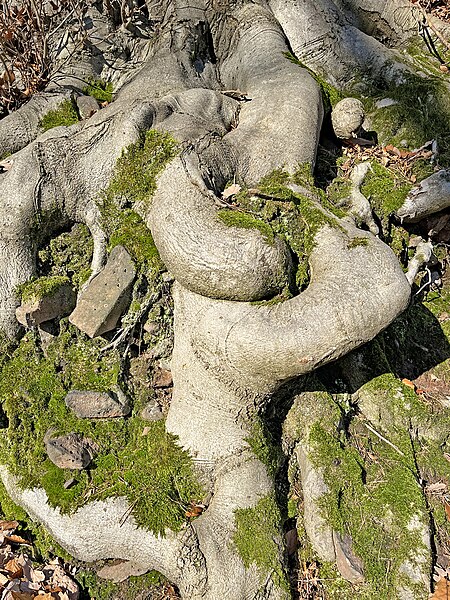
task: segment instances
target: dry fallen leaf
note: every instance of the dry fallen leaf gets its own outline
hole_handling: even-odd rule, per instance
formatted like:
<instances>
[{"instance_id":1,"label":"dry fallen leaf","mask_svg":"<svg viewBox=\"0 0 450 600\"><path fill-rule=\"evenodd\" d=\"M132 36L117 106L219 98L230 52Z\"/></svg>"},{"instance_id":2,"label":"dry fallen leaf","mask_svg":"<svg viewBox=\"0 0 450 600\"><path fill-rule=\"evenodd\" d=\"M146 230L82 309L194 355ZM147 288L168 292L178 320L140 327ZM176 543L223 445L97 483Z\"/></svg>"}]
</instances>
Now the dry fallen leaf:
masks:
<instances>
[{"instance_id":1,"label":"dry fallen leaf","mask_svg":"<svg viewBox=\"0 0 450 600\"><path fill-rule=\"evenodd\" d=\"M32 594L25 592L21 592L11 591L10 594L12 599L15 600L32 600L37 597L33 594ZM43 598L39 595L39 599ZM50 598L50 600L55 600L52 598Z\"/></svg>"},{"instance_id":2,"label":"dry fallen leaf","mask_svg":"<svg viewBox=\"0 0 450 600\"><path fill-rule=\"evenodd\" d=\"M223 191L222 196L225 199L229 198L234 195L238 194L241 190L241 186L237 184L232 184Z\"/></svg>"},{"instance_id":3,"label":"dry fallen leaf","mask_svg":"<svg viewBox=\"0 0 450 600\"><path fill-rule=\"evenodd\" d=\"M450 522L450 504L445 498L444 501L444 506L448 522L449 520Z\"/></svg>"},{"instance_id":4,"label":"dry fallen leaf","mask_svg":"<svg viewBox=\"0 0 450 600\"><path fill-rule=\"evenodd\" d=\"M16 521L9 521L1 520L0 523L0 531L11 531L16 529L19 525L20 524Z\"/></svg>"},{"instance_id":5,"label":"dry fallen leaf","mask_svg":"<svg viewBox=\"0 0 450 600\"><path fill-rule=\"evenodd\" d=\"M450 596L450 582L445 578L440 580L436 583L434 594L430 595L429 600L449 600Z\"/></svg>"},{"instance_id":6,"label":"dry fallen leaf","mask_svg":"<svg viewBox=\"0 0 450 600\"><path fill-rule=\"evenodd\" d=\"M12 579L19 578L21 577L23 573L23 569L21 564L14 558L10 560L4 565L4 569L9 572Z\"/></svg>"},{"instance_id":7,"label":"dry fallen leaf","mask_svg":"<svg viewBox=\"0 0 450 600\"><path fill-rule=\"evenodd\" d=\"M20 544L31 545L31 543L20 536L16 535L11 535L9 536L5 536L5 540L11 543Z\"/></svg>"},{"instance_id":8,"label":"dry fallen leaf","mask_svg":"<svg viewBox=\"0 0 450 600\"><path fill-rule=\"evenodd\" d=\"M406 378L403 378L402 381L403 384L412 389L415 390L416 388L415 384L413 382Z\"/></svg>"}]
</instances>

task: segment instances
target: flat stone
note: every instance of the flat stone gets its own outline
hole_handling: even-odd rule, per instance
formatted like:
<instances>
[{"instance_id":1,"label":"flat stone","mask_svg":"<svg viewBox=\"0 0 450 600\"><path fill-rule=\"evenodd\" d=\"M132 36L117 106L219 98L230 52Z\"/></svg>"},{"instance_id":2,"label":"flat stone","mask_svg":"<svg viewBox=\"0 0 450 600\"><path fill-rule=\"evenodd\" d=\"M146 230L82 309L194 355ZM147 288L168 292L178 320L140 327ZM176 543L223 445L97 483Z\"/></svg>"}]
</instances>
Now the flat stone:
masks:
<instances>
[{"instance_id":1,"label":"flat stone","mask_svg":"<svg viewBox=\"0 0 450 600\"><path fill-rule=\"evenodd\" d=\"M342 536L338 532L333 532L333 538L336 555L336 565L343 578L353 584L358 584L364 582L363 566L361 560L353 553L352 546L352 540L348 535Z\"/></svg>"},{"instance_id":2,"label":"flat stone","mask_svg":"<svg viewBox=\"0 0 450 600\"><path fill-rule=\"evenodd\" d=\"M384 108L398 104L399 103L395 100L389 97L378 100L376 103L376 107L380 109Z\"/></svg>"},{"instance_id":3,"label":"flat stone","mask_svg":"<svg viewBox=\"0 0 450 600\"><path fill-rule=\"evenodd\" d=\"M76 294L72 288L71 284L67 283L60 286L53 292L41 298L23 303L16 309L16 318L24 327L32 327L51 320L58 317L69 315L74 308L76 303Z\"/></svg>"},{"instance_id":4,"label":"flat stone","mask_svg":"<svg viewBox=\"0 0 450 600\"><path fill-rule=\"evenodd\" d=\"M88 466L98 451L98 445L89 438L85 437L73 432L66 435L52 438L49 431L44 439L45 444L48 457L56 466L62 469L82 470Z\"/></svg>"},{"instance_id":5,"label":"flat stone","mask_svg":"<svg viewBox=\"0 0 450 600\"><path fill-rule=\"evenodd\" d=\"M114 329L130 301L130 293L136 272L132 259L123 246L116 246L112 250L105 268L91 281L86 289L79 297L75 309L69 317L69 321L92 338Z\"/></svg>"},{"instance_id":6,"label":"flat stone","mask_svg":"<svg viewBox=\"0 0 450 600\"><path fill-rule=\"evenodd\" d=\"M164 388L172 386L173 383L172 374L170 370L158 367L155 371L153 376L152 383L153 387L158 388Z\"/></svg>"},{"instance_id":7,"label":"flat stone","mask_svg":"<svg viewBox=\"0 0 450 600\"><path fill-rule=\"evenodd\" d=\"M65 399L66 406L74 412L77 417L95 419L124 417L130 413L130 408L127 398L121 391L117 392L112 391L108 392L70 390Z\"/></svg>"},{"instance_id":8,"label":"flat stone","mask_svg":"<svg viewBox=\"0 0 450 600\"><path fill-rule=\"evenodd\" d=\"M100 107L98 101L94 97L86 95L81 95L76 98L76 102L77 106L81 119L86 119L90 117L98 111Z\"/></svg>"},{"instance_id":9,"label":"flat stone","mask_svg":"<svg viewBox=\"0 0 450 600\"><path fill-rule=\"evenodd\" d=\"M162 411L157 402L151 400L143 409L141 412L141 418L147 421L158 421L163 419L164 415Z\"/></svg>"}]
</instances>

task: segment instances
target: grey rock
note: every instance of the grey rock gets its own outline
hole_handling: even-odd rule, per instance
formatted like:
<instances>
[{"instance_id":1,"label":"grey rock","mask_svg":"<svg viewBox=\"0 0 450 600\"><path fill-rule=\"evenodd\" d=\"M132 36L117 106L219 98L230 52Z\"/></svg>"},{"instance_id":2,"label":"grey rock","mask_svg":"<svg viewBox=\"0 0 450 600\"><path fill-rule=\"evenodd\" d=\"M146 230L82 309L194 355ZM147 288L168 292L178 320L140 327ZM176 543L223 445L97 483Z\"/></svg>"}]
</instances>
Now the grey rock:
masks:
<instances>
[{"instance_id":1,"label":"grey rock","mask_svg":"<svg viewBox=\"0 0 450 600\"><path fill-rule=\"evenodd\" d=\"M90 283L78 299L75 309L69 317L69 321L92 338L114 329L130 301L130 293L136 272L133 262L127 251L121 246L116 246L112 251L105 267Z\"/></svg>"},{"instance_id":2,"label":"grey rock","mask_svg":"<svg viewBox=\"0 0 450 600\"><path fill-rule=\"evenodd\" d=\"M341 139L348 139L355 136L362 125L365 117L364 108L362 102L355 98L345 98L337 103L332 112L331 116L333 128L336 136Z\"/></svg>"},{"instance_id":3,"label":"grey rock","mask_svg":"<svg viewBox=\"0 0 450 600\"><path fill-rule=\"evenodd\" d=\"M147 421L158 421L163 419L164 415L161 409L158 404L154 401L150 401L143 409L141 413L141 418Z\"/></svg>"},{"instance_id":4,"label":"grey rock","mask_svg":"<svg viewBox=\"0 0 450 600\"><path fill-rule=\"evenodd\" d=\"M333 538L336 556L336 565L343 578L353 584L364 583L364 578L362 563L359 558L354 555L352 548L352 539L348 536L341 536L338 532L333 532Z\"/></svg>"},{"instance_id":5,"label":"grey rock","mask_svg":"<svg viewBox=\"0 0 450 600\"><path fill-rule=\"evenodd\" d=\"M130 413L130 408L127 399L123 393L70 390L65 399L66 406L70 409L80 418L88 418L95 419L124 417Z\"/></svg>"},{"instance_id":6,"label":"grey rock","mask_svg":"<svg viewBox=\"0 0 450 600\"><path fill-rule=\"evenodd\" d=\"M385 98L378 100L376 103L376 107L380 109L384 108L398 104L399 103L395 100L391 98Z\"/></svg>"},{"instance_id":7,"label":"grey rock","mask_svg":"<svg viewBox=\"0 0 450 600\"><path fill-rule=\"evenodd\" d=\"M62 317L71 313L75 306L76 300L76 294L72 288L71 284L67 283L59 287L52 293L41 298L22 303L16 310L16 317L19 322L26 327L32 327L51 320L58 317Z\"/></svg>"},{"instance_id":8,"label":"grey rock","mask_svg":"<svg viewBox=\"0 0 450 600\"><path fill-rule=\"evenodd\" d=\"M98 101L94 97L85 95L81 95L76 98L76 102L77 106L81 119L86 119L90 117L98 111L100 107Z\"/></svg>"},{"instance_id":9,"label":"grey rock","mask_svg":"<svg viewBox=\"0 0 450 600\"><path fill-rule=\"evenodd\" d=\"M98 445L89 438L85 437L73 432L59 437L51 437L51 430L45 436L44 440L48 457L56 466L62 469L82 470L88 466L98 451Z\"/></svg>"}]
</instances>

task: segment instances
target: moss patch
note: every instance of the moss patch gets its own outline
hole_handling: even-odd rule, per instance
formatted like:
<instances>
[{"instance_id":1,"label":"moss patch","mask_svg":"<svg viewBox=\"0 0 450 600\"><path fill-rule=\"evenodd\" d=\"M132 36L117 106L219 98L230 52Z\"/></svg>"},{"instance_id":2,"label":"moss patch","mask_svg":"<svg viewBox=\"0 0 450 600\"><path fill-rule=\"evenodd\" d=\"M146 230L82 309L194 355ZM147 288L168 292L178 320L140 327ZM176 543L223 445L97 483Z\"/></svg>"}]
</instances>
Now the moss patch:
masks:
<instances>
[{"instance_id":1,"label":"moss patch","mask_svg":"<svg viewBox=\"0 0 450 600\"><path fill-rule=\"evenodd\" d=\"M50 111L43 116L39 124L43 131L47 131L58 126L71 126L79 121L78 115L74 103L70 100L64 100L57 109Z\"/></svg>"},{"instance_id":2,"label":"moss patch","mask_svg":"<svg viewBox=\"0 0 450 600\"><path fill-rule=\"evenodd\" d=\"M110 103L112 100L113 90L113 86L111 82L107 82L101 79L92 77L88 79L87 84L82 90L82 93L94 97L99 103L106 102Z\"/></svg>"},{"instance_id":3,"label":"moss patch","mask_svg":"<svg viewBox=\"0 0 450 600\"><path fill-rule=\"evenodd\" d=\"M179 152L179 145L170 134L157 131L152 129L145 133L137 142L130 145L123 151L121 157L117 160L115 173L105 193L110 198L119 198L122 204L127 203L132 205L138 202L148 202L156 190L156 179L166 166Z\"/></svg>"},{"instance_id":4,"label":"moss patch","mask_svg":"<svg viewBox=\"0 0 450 600\"><path fill-rule=\"evenodd\" d=\"M54 276L41 277L22 284L18 286L17 291L21 298L22 302L32 302L54 294L62 287L70 283L69 277L56 275Z\"/></svg>"},{"instance_id":5,"label":"moss patch","mask_svg":"<svg viewBox=\"0 0 450 600\"><path fill-rule=\"evenodd\" d=\"M87 227L82 224L75 224L70 231L62 233L48 242L38 253L38 270L45 275L69 277L75 289L79 289L82 285L89 277L91 273L90 267L93 253L93 240Z\"/></svg>"},{"instance_id":6,"label":"moss patch","mask_svg":"<svg viewBox=\"0 0 450 600\"><path fill-rule=\"evenodd\" d=\"M439 149L439 161L442 166L448 166L450 162L450 101L447 88L439 77L431 77L409 76L404 83L387 89L380 92L380 98L387 97L394 99L396 104L375 111L371 100L368 107L372 111L371 118L372 126L378 133L383 144L390 143L400 148L405 142L407 148L412 149L420 147L427 141L436 139Z\"/></svg>"},{"instance_id":7,"label":"moss patch","mask_svg":"<svg viewBox=\"0 0 450 600\"><path fill-rule=\"evenodd\" d=\"M371 161L371 169L369 169L360 190L369 200L375 211L382 220L386 221L392 213L402 206L408 194L412 187L412 183L401 177L375 161Z\"/></svg>"},{"instance_id":8,"label":"moss patch","mask_svg":"<svg viewBox=\"0 0 450 600\"><path fill-rule=\"evenodd\" d=\"M276 234L286 241L297 261L296 283L290 291L294 293L305 288L309 281L309 257L315 245L315 236L324 226L339 227L334 208L328 201L323 191L315 188L310 165L300 165L293 175L281 169L273 171L261 180L257 186L258 194L253 194L251 190L244 189L236 197L236 201L240 208L239 212L227 209L219 211L218 215L221 220L232 226L240 222L242 226L256 228L260 230L268 242L272 243ZM300 191L294 191L287 186L291 184L298 186ZM279 300L287 299L284 293ZM310 194L316 201L310 199Z\"/></svg>"},{"instance_id":9,"label":"moss patch","mask_svg":"<svg viewBox=\"0 0 450 600\"><path fill-rule=\"evenodd\" d=\"M273 244L274 240L274 234L270 226L265 222L252 216L247 213L239 211L234 211L226 209L219 211L217 214L219 218L226 226L250 229L256 229L260 231L264 238L269 244Z\"/></svg>"},{"instance_id":10,"label":"moss patch","mask_svg":"<svg viewBox=\"0 0 450 600\"><path fill-rule=\"evenodd\" d=\"M119 420L96 420L78 419L65 407L64 398L69 389L108 391L118 385L121 363L116 353L101 354L101 348L104 343L100 340L89 340L70 327L60 335L49 348L46 357L41 354L34 337L27 334L0 373L0 394L9 425L0 435L0 459L9 469L20 477L23 485L29 487L35 485L44 487L52 505L61 507L62 512L73 511L88 500L103 499L112 496L125 496L133 507L133 513L138 524L162 535L166 527L178 530L185 521L184 512L192 499L198 499L202 492L195 479L188 454L179 448L174 437L166 433L163 422L145 423L139 418L136 408L130 418ZM89 436L100 445L100 452L89 471L75 472L76 483L69 489L64 489L64 482L75 473L61 470L47 460L43 438L50 427L57 434L75 432ZM142 436L144 425L148 427L148 435Z\"/></svg>"},{"instance_id":11,"label":"moss patch","mask_svg":"<svg viewBox=\"0 0 450 600\"><path fill-rule=\"evenodd\" d=\"M163 267L149 229L134 209L136 203L147 205L156 190L156 180L158 175L178 152L179 147L176 141L168 134L150 130L136 142L125 149L116 164L115 173L107 189L102 192L99 198L98 203L102 216L102 224L109 240L109 250L119 244L124 246L133 258L139 271L147 273L152 279L155 273L159 272Z\"/></svg>"},{"instance_id":12,"label":"moss patch","mask_svg":"<svg viewBox=\"0 0 450 600\"><path fill-rule=\"evenodd\" d=\"M281 549L277 540L281 540L281 515L274 496L268 495L260 500L255 507L246 509L239 509L235 511L236 530L233 539L239 553L243 560L244 564L248 569L252 563L261 569L261 583L264 583L269 573L271 573L275 583L284 589L289 591L289 586L284 572L280 566Z\"/></svg>"}]
</instances>

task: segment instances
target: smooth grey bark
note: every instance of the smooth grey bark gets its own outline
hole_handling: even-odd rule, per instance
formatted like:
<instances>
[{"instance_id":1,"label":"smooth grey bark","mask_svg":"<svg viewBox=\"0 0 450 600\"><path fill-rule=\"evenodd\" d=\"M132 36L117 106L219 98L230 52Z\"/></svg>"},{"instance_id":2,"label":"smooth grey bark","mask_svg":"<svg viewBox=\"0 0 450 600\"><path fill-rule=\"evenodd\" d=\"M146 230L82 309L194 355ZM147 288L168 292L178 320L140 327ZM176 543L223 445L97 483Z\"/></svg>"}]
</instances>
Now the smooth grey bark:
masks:
<instances>
[{"instance_id":1,"label":"smooth grey bark","mask_svg":"<svg viewBox=\"0 0 450 600\"><path fill-rule=\"evenodd\" d=\"M32 224L42 218L42 227L52 227L47 215L57 209L61 222L84 222L90 228L95 242L94 272L101 268L106 245L95 201L100 190L106 188L122 150L151 127L170 132L182 143L182 152L158 178L158 189L151 202L135 207L149 225L162 258L175 278L175 346L172 364L174 393L166 425L207 474L213 495L207 510L178 536L170 532L162 539L137 529L131 518L117 534L124 507L122 498L88 505L69 517L48 506L43 490L21 490L5 469L1 478L14 499L47 526L61 544L81 559L122 558L149 568L156 568L175 582L185 600L228 598L235 600L288 598L288 593L275 585L272 573L261 572L254 564L246 568L232 541L236 529L234 510L253 507L273 490L273 482L262 462L250 453L248 442L252 418L284 382L334 360L371 339L408 306L411 288L392 251L372 234L357 229L348 218L319 230L310 262L312 275L309 287L293 299L276 305L252 305L249 301L270 297L282 288L291 275L292 262L282 239L270 245L259 231L224 226L217 217L218 200L226 182L232 178L251 185L277 167L293 172L300 163L314 165L323 114L320 88L309 73L282 56L292 48L308 65L341 83L355 66L368 76L393 78L405 71L400 62L385 70L394 54L361 31L331 2L261 0L190 5L184 2L164 3L152 8L162 19L157 41L136 47L135 69L116 78L122 84L113 103L87 121L43 134L12 156L13 168L0 176L0 326L12 337L20 332L13 313L18 303L14 289L35 274L35 243ZM193 64L192 55L205 28L210 34L212 48L204 48ZM220 93L229 89L243 91L252 101L241 104ZM282 539L276 540L282 565ZM92 546L92 526L98 534ZM368 241L351 246L356 238Z\"/></svg>"}]
</instances>

